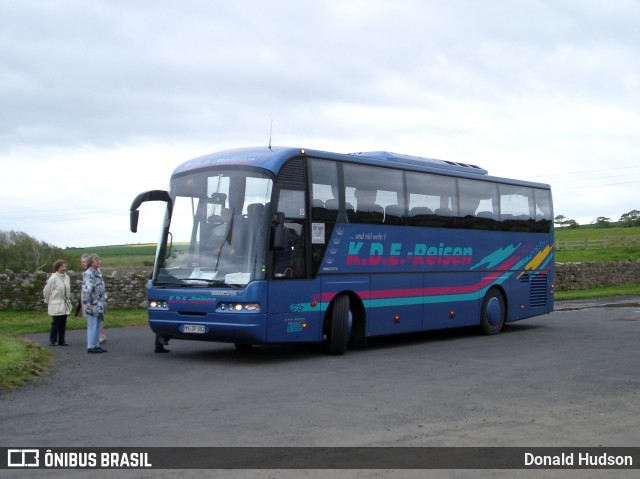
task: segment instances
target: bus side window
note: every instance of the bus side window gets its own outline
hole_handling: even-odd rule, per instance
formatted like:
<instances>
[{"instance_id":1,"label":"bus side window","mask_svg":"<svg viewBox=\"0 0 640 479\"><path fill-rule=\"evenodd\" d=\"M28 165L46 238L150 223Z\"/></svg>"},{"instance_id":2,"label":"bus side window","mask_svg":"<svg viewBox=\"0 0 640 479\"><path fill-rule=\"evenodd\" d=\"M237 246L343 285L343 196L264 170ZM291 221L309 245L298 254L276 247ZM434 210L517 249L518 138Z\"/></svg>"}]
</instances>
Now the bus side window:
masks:
<instances>
[{"instance_id":1,"label":"bus side window","mask_svg":"<svg viewBox=\"0 0 640 479\"><path fill-rule=\"evenodd\" d=\"M339 206L337 186L337 164L333 161L310 159L311 179L311 217L312 221L321 222L330 222L335 223L337 219L339 211Z\"/></svg>"},{"instance_id":2,"label":"bus side window","mask_svg":"<svg viewBox=\"0 0 640 479\"><path fill-rule=\"evenodd\" d=\"M506 231L516 231L523 232L534 231L535 215L533 193L533 189L527 187L504 185L499 185L500 197L501 225L501 230Z\"/></svg>"},{"instance_id":3,"label":"bus side window","mask_svg":"<svg viewBox=\"0 0 640 479\"><path fill-rule=\"evenodd\" d=\"M458 179L459 190L460 212L460 228L465 229L495 230L499 229L499 199L497 187L495 183L474 180L462 179Z\"/></svg>"},{"instance_id":4,"label":"bus side window","mask_svg":"<svg viewBox=\"0 0 640 479\"><path fill-rule=\"evenodd\" d=\"M410 226L433 227L456 228L456 219L458 215L457 210L457 189L455 179L450 177L429 174L409 173L406 178L408 193L408 205L409 215L406 222Z\"/></svg>"},{"instance_id":5,"label":"bus side window","mask_svg":"<svg viewBox=\"0 0 640 479\"><path fill-rule=\"evenodd\" d=\"M391 204L385 207L384 216L384 223L392 225L404 225L405 215L404 208L397 204Z\"/></svg>"},{"instance_id":6,"label":"bus side window","mask_svg":"<svg viewBox=\"0 0 640 479\"><path fill-rule=\"evenodd\" d=\"M535 205L535 231L538 232L548 233L551 229L553 217L553 212L551 194L551 190L534 189Z\"/></svg>"},{"instance_id":7,"label":"bus side window","mask_svg":"<svg viewBox=\"0 0 640 479\"><path fill-rule=\"evenodd\" d=\"M357 200L357 208L354 222L360 223L379 224L383 223L384 215L384 208L376 203L376 191L367 189L357 188L355 191L355 197Z\"/></svg>"},{"instance_id":8,"label":"bus side window","mask_svg":"<svg viewBox=\"0 0 640 479\"><path fill-rule=\"evenodd\" d=\"M387 168L350 164L346 162L343 166L345 190L345 204L348 221L353 223L376 224L404 224L404 219L406 215L403 172ZM388 206L388 222L386 217ZM350 205L356 205L352 210Z\"/></svg>"}]
</instances>

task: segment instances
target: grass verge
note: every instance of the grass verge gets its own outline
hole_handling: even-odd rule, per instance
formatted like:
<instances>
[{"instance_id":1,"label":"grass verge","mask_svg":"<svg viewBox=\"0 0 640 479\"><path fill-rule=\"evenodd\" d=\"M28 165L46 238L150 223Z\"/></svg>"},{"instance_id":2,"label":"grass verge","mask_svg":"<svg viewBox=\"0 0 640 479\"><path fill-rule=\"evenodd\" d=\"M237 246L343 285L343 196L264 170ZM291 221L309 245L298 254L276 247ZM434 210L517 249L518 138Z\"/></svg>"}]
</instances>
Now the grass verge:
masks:
<instances>
[{"instance_id":1,"label":"grass verge","mask_svg":"<svg viewBox=\"0 0 640 479\"><path fill-rule=\"evenodd\" d=\"M556 291L555 298L557 301L572 300L594 299L618 296L640 296L640 285L635 285L613 286L609 287L593 288L586 290L562 291Z\"/></svg>"},{"instance_id":2,"label":"grass verge","mask_svg":"<svg viewBox=\"0 0 640 479\"><path fill-rule=\"evenodd\" d=\"M15 336L22 334L47 333L50 329L51 319L45 312L13 311L0 311L0 389L8 389L20 386L48 371L53 365L53 353L32 342ZM114 310L108 312L104 323L106 328L140 326L147 324L147 310ZM86 329L86 321L83 317L77 318L70 317L67 321L67 330Z\"/></svg>"},{"instance_id":3,"label":"grass verge","mask_svg":"<svg viewBox=\"0 0 640 479\"><path fill-rule=\"evenodd\" d=\"M51 324L51 317L44 312L22 311L0 311L0 336L5 333L20 334L28 334L49 332ZM104 324L105 328L140 326L147 324L147 311L142 309L138 310L109 310L105 318ZM75 318L70 316L67 320L67 330L86 329L86 319L82 317Z\"/></svg>"},{"instance_id":4,"label":"grass verge","mask_svg":"<svg viewBox=\"0 0 640 479\"><path fill-rule=\"evenodd\" d=\"M53 354L49 351L30 341L10 335L0 335L0 388L8 389L18 387L48 371L53 363Z\"/></svg>"}]
</instances>

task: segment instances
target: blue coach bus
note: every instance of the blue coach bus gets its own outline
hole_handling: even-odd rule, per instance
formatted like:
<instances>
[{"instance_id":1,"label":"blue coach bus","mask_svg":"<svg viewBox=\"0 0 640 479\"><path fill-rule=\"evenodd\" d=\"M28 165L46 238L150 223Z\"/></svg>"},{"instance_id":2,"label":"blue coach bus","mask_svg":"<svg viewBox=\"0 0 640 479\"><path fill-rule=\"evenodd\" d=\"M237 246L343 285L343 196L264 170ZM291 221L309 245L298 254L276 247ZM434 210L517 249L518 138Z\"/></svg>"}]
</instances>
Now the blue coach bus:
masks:
<instances>
[{"instance_id":1,"label":"blue coach bus","mask_svg":"<svg viewBox=\"0 0 640 479\"><path fill-rule=\"evenodd\" d=\"M229 342L243 349L255 344L325 342L331 354L344 354L349 345L364 346L369 337L477 325L487 334L497 334L506 323L553 311L553 213L550 187L545 184L494 177L476 165L383 152L340 154L296 148L265 147L225 151L190 160L177 167L171 177L169 191L157 190L140 193L131 206L131 231L136 232L140 205L147 201L166 201L166 213L148 291L150 327L159 338Z\"/></svg>"}]
</instances>

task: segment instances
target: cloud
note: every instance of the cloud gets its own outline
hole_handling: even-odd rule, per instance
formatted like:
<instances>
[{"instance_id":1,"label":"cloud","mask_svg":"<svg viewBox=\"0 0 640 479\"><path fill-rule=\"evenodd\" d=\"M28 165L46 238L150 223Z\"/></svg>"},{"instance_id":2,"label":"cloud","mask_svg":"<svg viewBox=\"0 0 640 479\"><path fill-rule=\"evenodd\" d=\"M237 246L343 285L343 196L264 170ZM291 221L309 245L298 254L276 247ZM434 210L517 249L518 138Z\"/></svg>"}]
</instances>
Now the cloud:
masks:
<instances>
[{"instance_id":1,"label":"cloud","mask_svg":"<svg viewBox=\"0 0 640 479\"><path fill-rule=\"evenodd\" d=\"M77 224L88 222L75 208L79 204L126 217L127 203L141 190L165 186L175 165L191 157L227 148L267 144L273 118L273 143L339 151L385 150L480 164L493 174L551 182L565 173L635 166L627 171L628 182L638 178L640 64L636 60L640 45L640 34L634 24L640 13L638 2L555 1L493 2L380 1L312 2L237 0L233 2L185 1L99 1L61 0L45 3L28 0L2 3L0 39L0 159L11 166L12 181L3 180L0 198L12 211L0 214L0 228L25 225L11 220L17 214L44 240L53 237L51 225L26 208L43 209L30 193L33 188L54 195L55 201ZM613 217L639 207L628 192L638 185L615 184L597 189L590 182L577 183L572 191L560 182L555 195L557 213L578 219L604 215ZM101 194L92 196L80 187L88 170L98 174ZM64 193L52 191L52 178L66 178ZM73 231L73 243L85 241L82 229ZM46 205L47 217L54 218L55 206ZM601 184L618 183L614 178L603 178ZM56 242L65 243L65 237L55 232ZM112 238L130 239L121 231Z\"/></svg>"}]
</instances>

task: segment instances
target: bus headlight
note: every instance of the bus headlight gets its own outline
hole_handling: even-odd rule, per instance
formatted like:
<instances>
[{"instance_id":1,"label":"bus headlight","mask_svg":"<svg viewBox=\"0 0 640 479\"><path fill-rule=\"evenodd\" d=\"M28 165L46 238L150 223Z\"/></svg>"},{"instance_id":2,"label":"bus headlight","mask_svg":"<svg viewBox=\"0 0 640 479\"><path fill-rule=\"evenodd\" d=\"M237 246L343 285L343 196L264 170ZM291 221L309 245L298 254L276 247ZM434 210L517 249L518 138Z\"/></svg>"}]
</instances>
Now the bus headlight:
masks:
<instances>
[{"instance_id":1,"label":"bus headlight","mask_svg":"<svg viewBox=\"0 0 640 479\"><path fill-rule=\"evenodd\" d=\"M220 303L217 309L218 312L259 312L261 309L259 303Z\"/></svg>"},{"instance_id":2,"label":"bus headlight","mask_svg":"<svg viewBox=\"0 0 640 479\"><path fill-rule=\"evenodd\" d=\"M167 309L168 307L167 303L166 301L158 300L150 300L149 303L149 308L158 309Z\"/></svg>"}]
</instances>

